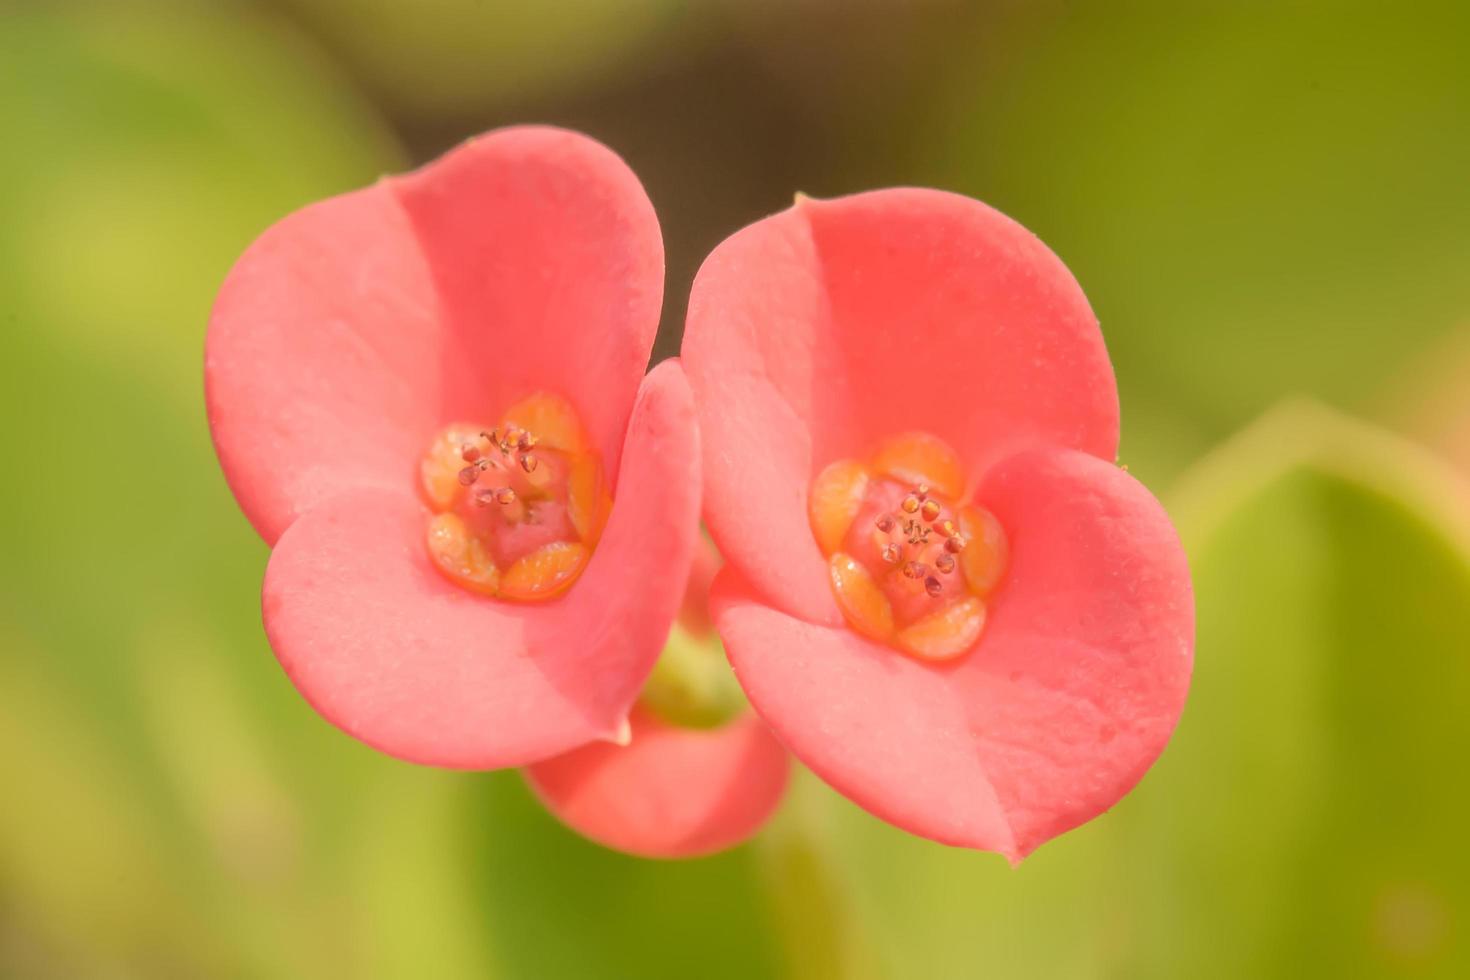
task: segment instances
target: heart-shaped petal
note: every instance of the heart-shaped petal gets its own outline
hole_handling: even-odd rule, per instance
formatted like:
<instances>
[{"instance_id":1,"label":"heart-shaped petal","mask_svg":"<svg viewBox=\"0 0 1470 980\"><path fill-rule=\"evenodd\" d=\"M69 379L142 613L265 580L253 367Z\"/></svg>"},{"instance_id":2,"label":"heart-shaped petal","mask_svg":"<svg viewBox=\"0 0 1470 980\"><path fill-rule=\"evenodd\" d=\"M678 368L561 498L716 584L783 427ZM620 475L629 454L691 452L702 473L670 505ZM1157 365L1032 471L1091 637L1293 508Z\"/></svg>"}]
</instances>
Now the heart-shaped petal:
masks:
<instances>
[{"instance_id":1,"label":"heart-shaped petal","mask_svg":"<svg viewBox=\"0 0 1470 980\"><path fill-rule=\"evenodd\" d=\"M990 602L988 621L977 647L954 664L924 664L843 628L809 623L766 605L753 590L726 571L715 584L716 621L744 690L783 742L818 774L871 812L900 827L945 843L994 850L1016 861L1045 841L1107 810L1133 786L1162 750L1182 710L1192 666L1193 608L1188 566L1174 530L1158 502L1125 472L1084 452L1034 449L1001 462L983 483L979 496L1007 528L1013 549L1009 576Z\"/></svg>"},{"instance_id":2,"label":"heart-shaped petal","mask_svg":"<svg viewBox=\"0 0 1470 980\"><path fill-rule=\"evenodd\" d=\"M661 305L663 250L657 220L638 180L614 153L586 136L547 127L514 127L476 138L414 173L308 206L269 228L236 263L216 299L206 343L206 392L211 431L227 478L243 510L268 543L313 506L351 488L408 486L417 459L439 428L461 419L491 419L531 391L552 391L570 401L614 473L633 399L651 351Z\"/></svg>"},{"instance_id":3,"label":"heart-shaped petal","mask_svg":"<svg viewBox=\"0 0 1470 980\"><path fill-rule=\"evenodd\" d=\"M478 596L452 583L432 565L424 540L428 511L409 491L361 490L340 495L299 518L280 539L268 564L263 601L266 630L276 654L300 691L333 725L390 754L415 762L466 768L517 766L556 755L593 739L621 738L629 710L662 647L680 604L698 540L698 444L690 395L677 362L665 362L647 376L630 422L617 495L603 536L582 576L563 597L538 604L509 603Z\"/></svg>"}]
</instances>

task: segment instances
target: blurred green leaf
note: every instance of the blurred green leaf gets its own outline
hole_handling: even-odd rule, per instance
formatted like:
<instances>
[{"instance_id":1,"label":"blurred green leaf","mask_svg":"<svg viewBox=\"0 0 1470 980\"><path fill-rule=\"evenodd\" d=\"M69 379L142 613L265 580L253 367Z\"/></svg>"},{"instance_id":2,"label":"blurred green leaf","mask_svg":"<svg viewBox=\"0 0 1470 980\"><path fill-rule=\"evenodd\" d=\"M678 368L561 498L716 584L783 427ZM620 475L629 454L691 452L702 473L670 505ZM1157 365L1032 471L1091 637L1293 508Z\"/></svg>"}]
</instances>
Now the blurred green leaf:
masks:
<instances>
[{"instance_id":1,"label":"blurred green leaf","mask_svg":"<svg viewBox=\"0 0 1470 980\"><path fill-rule=\"evenodd\" d=\"M1190 471L1173 507L1191 556L1199 608L1198 649L1192 695L1178 731L1160 762L1114 811L1044 846L1013 871L997 856L955 851L902 835L811 784L801 792L825 794L826 824L815 834L833 845L862 931L879 951L884 976L1127 977L1461 977L1470 969L1470 946L1460 925L1470 907L1470 859L1461 840L1470 791L1457 762L1470 752L1470 522L1470 491L1430 456L1388 435L1307 404L1276 411Z\"/></svg>"},{"instance_id":2,"label":"blurred green leaf","mask_svg":"<svg viewBox=\"0 0 1470 980\"><path fill-rule=\"evenodd\" d=\"M0 662L0 772L4 772L6 801L0 808L0 930L0 975L56 976L97 976L125 963L140 975L183 976L208 962L217 945L195 907L171 879L176 868L167 838L157 832L157 815L129 781L125 761L88 718L41 676L46 660L17 634L0 634L5 656Z\"/></svg>"},{"instance_id":3,"label":"blurred green leaf","mask_svg":"<svg viewBox=\"0 0 1470 980\"><path fill-rule=\"evenodd\" d=\"M695 634L676 622L671 629L663 650L640 695L640 702L665 720L679 726L704 729L715 728L729 721L749 707L726 656L723 644L712 631L705 635Z\"/></svg>"},{"instance_id":4,"label":"blurred green leaf","mask_svg":"<svg viewBox=\"0 0 1470 980\"><path fill-rule=\"evenodd\" d=\"M263 669L256 594L264 549L232 506L210 449L201 400L201 349L212 294L236 256L269 222L311 199L369 180L395 158L386 132L340 83L275 23L238 10L145 2L128 5L67 3L6 9L0 39L0 122L13 150L0 157L0 290L9 322L0 395L5 459L24 461L25 478L8 480L0 492L5 547L0 566L6 616L43 651L48 678L107 729L151 794L164 792L164 778L149 752L151 723L134 694L152 644L176 642L229 670L251 665L230 683L250 683L270 704L288 685Z\"/></svg>"},{"instance_id":5,"label":"blurred green leaf","mask_svg":"<svg viewBox=\"0 0 1470 980\"><path fill-rule=\"evenodd\" d=\"M360 186L401 163L393 140L382 125L300 39L275 22L241 7L146 0L128 4L62 2L5 11L0 39L0 114L10 151L0 157L0 260L0 286L8 301L6 311L25 332L71 343L109 368L159 382L197 406L200 334L214 291L233 260L265 225L312 199Z\"/></svg>"},{"instance_id":6,"label":"blurred green leaf","mask_svg":"<svg viewBox=\"0 0 1470 980\"><path fill-rule=\"evenodd\" d=\"M1470 474L1470 369L1470 312L1463 324L1439 342L1420 351L1385 388L1380 407L1384 416L1392 419L1396 426L1442 455L1463 474Z\"/></svg>"},{"instance_id":7,"label":"blurred green leaf","mask_svg":"<svg viewBox=\"0 0 1470 980\"><path fill-rule=\"evenodd\" d=\"M785 803L753 845L761 857L782 948L783 976L791 980L823 980L834 976L850 980L876 980L884 975L871 931L866 928L853 901L851 877L825 819L832 796L825 796L813 776L798 767Z\"/></svg>"},{"instance_id":8,"label":"blurred green leaf","mask_svg":"<svg viewBox=\"0 0 1470 980\"><path fill-rule=\"evenodd\" d=\"M497 0L289 0L301 15L346 52L376 92L402 112L459 119L500 103L525 101L578 86L592 86L637 64L684 6L682 0L563 0L550 4Z\"/></svg>"},{"instance_id":9,"label":"blurred green leaf","mask_svg":"<svg viewBox=\"0 0 1470 980\"><path fill-rule=\"evenodd\" d=\"M202 413L200 352L211 297L236 255L270 222L310 200L366 183L399 161L387 130L292 34L242 8L169 3L59 4L0 12L0 118L9 150L0 160L0 293L6 299L3 455L20 466L0 491L0 616L5 620L7 672L0 694L7 800L0 835L0 965L28 976L421 976L424 949L448 967L483 973L483 949L453 860L451 776L394 764L332 731L305 707L270 656L259 626L258 589L266 551L236 510L217 470Z\"/></svg>"},{"instance_id":10,"label":"blurred green leaf","mask_svg":"<svg viewBox=\"0 0 1470 980\"><path fill-rule=\"evenodd\" d=\"M1192 699L1172 746L1130 802L1126 828L1134 858L1135 934L1126 975L1218 977L1319 975L1457 977L1470 973L1470 944L1456 923L1470 908L1470 859L1461 841L1470 785L1451 774L1470 750L1464 707L1470 697L1470 495L1437 461L1384 433L1306 404L1275 411L1192 470L1176 507L1193 560L1199 609L1199 643Z\"/></svg>"},{"instance_id":11,"label":"blurred green leaf","mask_svg":"<svg viewBox=\"0 0 1470 980\"><path fill-rule=\"evenodd\" d=\"M1470 7L1462 3L1187 3L1135 2L1013 6L991 12L976 39L978 50L944 79L932 110L924 179L977 195L1022 221L1062 255L1092 299L1116 359L1125 407L1125 458L1147 477L1174 473L1194 455L1286 394L1303 391L1351 407L1372 397L1376 378L1470 311L1470 127L1470 65L1462 43L1470 33Z\"/></svg>"},{"instance_id":12,"label":"blurred green leaf","mask_svg":"<svg viewBox=\"0 0 1470 980\"><path fill-rule=\"evenodd\" d=\"M1016 870L998 855L944 847L906 834L866 814L810 781L798 790L822 798L827 812L813 835L827 842L856 920L853 926L873 953L872 975L888 978L925 977L1087 978L1109 976L1108 965L1116 953L1116 923L1123 910L1107 897L1116 884L1109 817L1096 821L1044 846Z\"/></svg>"},{"instance_id":13,"label":"blurred green leaf","mask_svg":"<svg viewBox=\"0 0 1470 980\"><path fill-rule=\"evenodd\" d=\"M618 854L591 843L558 824L533 797L518 774L501 773L475 779L474 795L463 812L466 852L478 883L483 927L489 932L501 974L507 977L566 978L596 977L611 980L682 980L689 977L741 979L776 975L777 952L762 868L750 844L707 858L678 861L654 861Z\"/></svg>"}]
</instances>

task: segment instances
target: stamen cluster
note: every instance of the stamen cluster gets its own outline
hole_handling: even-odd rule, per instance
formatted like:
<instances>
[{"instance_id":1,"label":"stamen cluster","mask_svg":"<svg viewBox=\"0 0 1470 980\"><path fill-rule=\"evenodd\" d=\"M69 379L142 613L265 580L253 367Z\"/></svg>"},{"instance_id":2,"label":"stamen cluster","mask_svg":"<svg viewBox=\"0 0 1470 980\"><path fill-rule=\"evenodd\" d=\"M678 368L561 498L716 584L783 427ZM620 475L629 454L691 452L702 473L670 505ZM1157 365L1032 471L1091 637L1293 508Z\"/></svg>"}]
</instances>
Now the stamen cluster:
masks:
<instances>
[{"instance_id":1,"label":"stamen cluster","mask_svg":"<svg viewBox=\"0 0 1470 980\"><path fill-rule=\"evenodd\" d=\"M885 439L868 459L836 459L825 466L813 479L808 504L813 536L827 560L834 595L849 625L865 636L928 662L960 657L974 647L984 627L988 604L1008 565L1007 539L996 517L975 501L965 502L966 472L957 454L944 441L928 433L910 432Z\"/></svg>"},{"instance_id":2,"label":"stamen cluster","mask_svg":"<svg viewBox=\"0 0 1470 980\"><path fill-rule=\"evenodd\" d=\"M536 600L551 598L569 588L588 561L610 511L611 499L600 460L568 401L547 393L535 393L509 407L495 428L455 422L439 432L421 460L420 477L424 500L433 512L425 533L431 559L448 578L473 591L503 599Z\"/></svg>"},{"instance_id":3,"label":"stamen cluster","mask_svg":"<svg viewBox=\"0 0 1470 980\"><path fill-rule=\"evenodd\" d=\"M503 431L496 429L479 433L480 439L488 445L488 452L470 441L461 446L461 458L468 464L459 471L458 478L461 485L468 487L475 484L488 470L504 471L512 463L528 475L536 470L539 461L532 451L537 441L533 434L516 426L509 426ZM474 493L474 501L481 506L496 504L504 506L515 502L517 497L513 488L507 485L493 487L480 487Z\"/></svg>"},{"instance_id":4,"label":"stamen cluster","mask_svg":"<svg viewBox=\"0 0 1470 980\"><path fill-rule=\"evenodd\" d=\"M951 518L941 519L943 508L939 501L931 497L931 488L926 484L918 484L900 501L899 513L887 512L876 518L875 525L880 533L898 537L881 546L880 556L885 563L899 568L904 576L911 579L922 579L926 593L933 598L940 598L945 592L944 582L931 573L931 565L920 559L929 544L931 536L936 536L944 541L944 550L932 560L932 569L945 576L951 575L957 567L956 556L966 548L967 540Z\"/></svg>"}]
</instances>

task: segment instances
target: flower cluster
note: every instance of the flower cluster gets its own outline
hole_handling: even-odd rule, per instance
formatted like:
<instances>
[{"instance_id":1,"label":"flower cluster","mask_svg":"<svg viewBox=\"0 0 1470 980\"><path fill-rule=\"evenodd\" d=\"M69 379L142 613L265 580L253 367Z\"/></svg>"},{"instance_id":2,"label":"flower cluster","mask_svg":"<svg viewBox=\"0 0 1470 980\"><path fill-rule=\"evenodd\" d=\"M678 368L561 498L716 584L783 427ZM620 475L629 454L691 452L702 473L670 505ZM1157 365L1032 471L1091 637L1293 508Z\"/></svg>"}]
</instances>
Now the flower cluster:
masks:
<instances>
[{"instance_id":1,"label":"flower cluster","mask_svg":"<svg viewBox=\"0 0 1470 980\"><path fill-rule=\"evenodd\" d=\"M566 130L518 126L474 139L421 170L306 207L265 231L232 269L213 310L206 345L206 406L221 465L243 511L272 548L262 596L267 639L295 686L328 721L408 762L469 769L520 767L549 809L588 837L632 853L673 858L721 850L753 834L781 801L792 754L852 800L897 826L938 841L1021 856L1117 802L1162 751L1183 706L1192 663L1193 605L1185 557L1163 509L1115 460L1119 416L1113 373L1095 317L1068 270L1032 234L979 202L935 190L895 189L796 205L732 235L709 256L694 283L681 357L646 371L663 299L663 249L655 213L634 174L604 146Z\"/></svg>"}]
</instances>

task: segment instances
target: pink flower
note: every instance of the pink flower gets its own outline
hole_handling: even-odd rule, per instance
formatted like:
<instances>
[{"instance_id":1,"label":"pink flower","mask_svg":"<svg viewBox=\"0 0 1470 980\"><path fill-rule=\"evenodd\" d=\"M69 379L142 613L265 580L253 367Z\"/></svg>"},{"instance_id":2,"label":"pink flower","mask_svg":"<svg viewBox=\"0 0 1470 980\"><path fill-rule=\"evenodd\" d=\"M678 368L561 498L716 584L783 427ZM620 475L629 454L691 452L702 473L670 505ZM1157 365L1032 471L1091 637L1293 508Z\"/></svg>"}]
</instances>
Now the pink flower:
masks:
<instances>
[{"instance_id":1,"label":"pink flower","mask_svg":"<svg viewBox=\"0 0 1470 980\"><path fill-rule=\"evenodd\" d=\"M672 725L639 706L631 714L631 741L626 747L596 742L557 758L532 765L524 771L529 782L546 807L577 832L608 847L645 857L678 858L701 856L722 850L748 839L766 822L785 793L789 768L788 755L761 720L750 711L723 726L706 730Z\"/></svg>"},{"instance_id":2,"label":"pink flower","mask_svg":"<svg viewBox=\"0 0 1470 980\"><path fill-rule=\"evenodd\" d=\"M723 724L702 729L671 724L641 705L632 714L632 740L626 747L597 742L525 769L526 779L546 806L573 829L607 846L643 856L665 858L690 857L716 852L747 839L766 822L784 795L789 775L789 756L763 723L748 707ZM712 548L700 547L678 623L696 641L713 633L707 609L709 584L718 562ZM720 657L716 649L706 655Z\"/></svg>"},{"instance_id":3,"label":"pink flower","mask_svg":"<svg viewBox=\"0 0 1470 980\"><path fill-rule=\"evenodd\" d=\"M312 205L280 221L250 247L224 283L211 319L206 348L206 392L211 429L227 479L247 517L273 548L263 586L264 621L271 646L299 691L334 725L389 754L420 763L469 768L517 766L551 757L597 739L627 741L629 713L680 605L698 533L699 451L689 390L677 362L644 373L660 312L664 258L656 216L637 179L610 150L578 134L546 128L513 128L475 139L419 171Z\"/></svg>"},{"instance_id":4,"label":"pink flower","mask_svg":"<svg viewBox=\"0 0 1470 980\"><path fill-rule=\"evenodd\" d=\"M1183 707L1192 664L1193 602L1185 557L1166 514L1145 489L1115 464L1119 412L1113 373L1095 317L1067 268L1028 231L977 201L932 190L896 189L797 205L734 234L707 259L694 284L683 355L702 426L706 521L729 565L713 589L716 624L750 701L790 749L843 794L903 829L946 843L998 851L1016 862L1043 842L1107 810L1136 783L1164 747Z\"/></svg>"}]
</instances>

